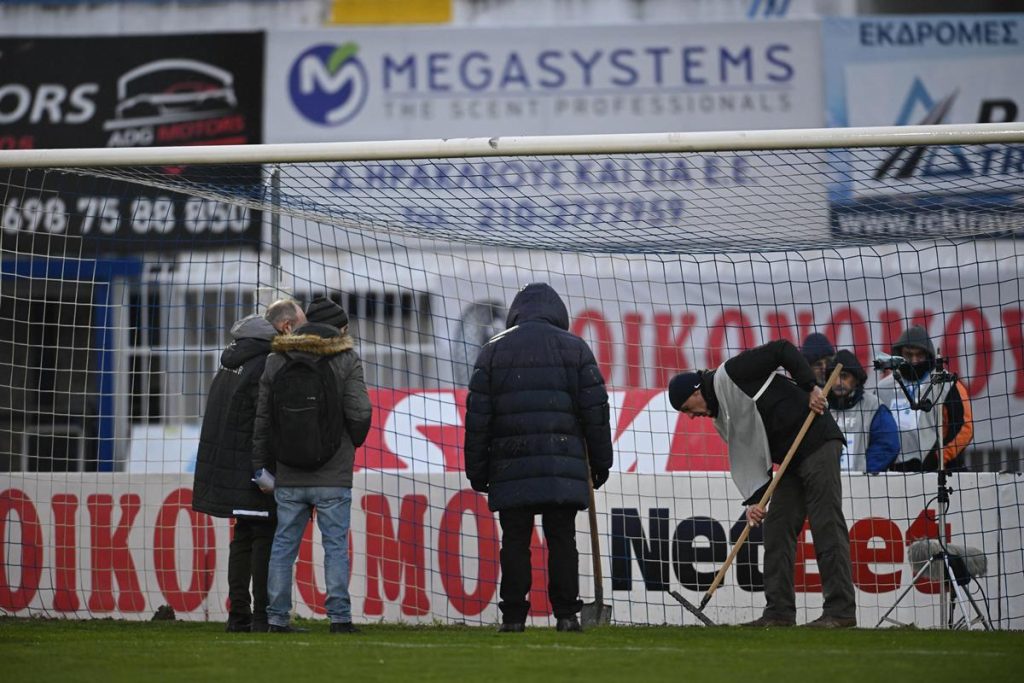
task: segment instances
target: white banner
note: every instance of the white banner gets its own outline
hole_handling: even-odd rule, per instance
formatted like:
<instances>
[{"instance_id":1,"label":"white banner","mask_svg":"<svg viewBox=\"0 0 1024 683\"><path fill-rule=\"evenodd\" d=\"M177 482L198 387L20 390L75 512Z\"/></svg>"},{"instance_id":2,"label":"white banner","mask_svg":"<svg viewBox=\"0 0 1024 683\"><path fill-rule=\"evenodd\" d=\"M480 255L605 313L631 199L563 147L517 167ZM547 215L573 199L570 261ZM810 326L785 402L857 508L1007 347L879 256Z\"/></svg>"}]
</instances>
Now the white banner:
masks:
<instances>
[{"instance_id":1,"label":"white banner","mask_svg":"<svg viewBox=\"0 0 1024 683\"><path fill-rule=\"evenodd\" d=\"M0 493L0 555L5 559L0 579L0 609L18 616L147 619L165 603L183 620L225 620L229 522L190 512L191 477L107 475L24 475L6 475ZM355 621L491 623L497 621L500 530L484 496L470 490L461 475L404 476L366 470L356 477L352 509L352 595ZM738 536L742 506L725 473L691 474L674 477L616 474L596 496L606 593L617 623L695 623L666 592L675 589L696 603ZM938 526L933 497L937 485L933 475L844 476L844 509L849 523L860 626L872 627L914 577L905 550L916 539L936 536ZM978 548L988 559L988 575L980 578L991 615L1000 629L1024 628L1021 500L1024 484L1014 475L962 474L951 479L954 488L945 536L956 546ZM755 617L763 606L760 540L755 531L709 606L706 614L719 623L735 623ZM308 528L295 569L294 607L299 616L324 616L323 552L318 530ZM817 617L821 608L821 588L806 528L798 546L796 576L800 623ZM893 615L921 626L934 626L939 618L936 584L921 580ZM535 624L548 623L542 539L535 538L532 613ZM586 514L576 516L583 601L593 595Z\"/></svg>"},{"instance_id":2,"label":"white banner","mask_svg":"<svg viewBox=\"0 0 1024 683\"><path fill-rule=\"evenodd\" d=\"M501 29L355 29L268 33L265 129L266 142L295 142L559 134L725 130L819 127L823 122L819 23L806 21L665 26L541 27Z\"/></svg>"}]
</instances>

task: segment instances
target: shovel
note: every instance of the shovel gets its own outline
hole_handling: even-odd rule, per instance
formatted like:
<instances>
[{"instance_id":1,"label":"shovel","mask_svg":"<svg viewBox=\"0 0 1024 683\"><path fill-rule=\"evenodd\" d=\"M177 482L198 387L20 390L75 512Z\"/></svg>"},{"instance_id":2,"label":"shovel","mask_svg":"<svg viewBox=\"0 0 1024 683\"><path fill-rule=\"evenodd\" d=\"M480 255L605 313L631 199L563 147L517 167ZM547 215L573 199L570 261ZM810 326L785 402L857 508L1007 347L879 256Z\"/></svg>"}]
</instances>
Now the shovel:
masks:
<instances>
[{"instance_id":1,"label":"shovel","mask_svg":"<svg viewBox=\"0 0 1024 683\"><path fill-rule=\"evenodd\" d=\"M724 577L725 573L734 560L739 550L747 540L752 527L748 523L734 545L732 550L714 578L713 582L704 595L699 606L693 604L676 591L669 591L670 595L675 599L687 610L707 626L715 625L703 612ZM765 509L775 489L816 416L812 410L807 416L793 443L789 449L773 478L758 504L761 509ZM843 368L842 364L837 364L827 381L822 393L827 397L833 385L838 378Z\"/></svg>"},{"instance_id":2,"label":"shovel","mask_svg":"<svg viewBox=\"0 0 1024 683\"><path fill-rule=\"evenodd\" d=\"M595 602L584 604L581 611L581 624L585 628L610 624L612 609L611 605L604 604L603 597L603 583L599 540L598 536L595 498L592 478L588 457L587 462L587 468L589 495L589 505L588 512L595 587Z\"/></svg>"}]
</instances>

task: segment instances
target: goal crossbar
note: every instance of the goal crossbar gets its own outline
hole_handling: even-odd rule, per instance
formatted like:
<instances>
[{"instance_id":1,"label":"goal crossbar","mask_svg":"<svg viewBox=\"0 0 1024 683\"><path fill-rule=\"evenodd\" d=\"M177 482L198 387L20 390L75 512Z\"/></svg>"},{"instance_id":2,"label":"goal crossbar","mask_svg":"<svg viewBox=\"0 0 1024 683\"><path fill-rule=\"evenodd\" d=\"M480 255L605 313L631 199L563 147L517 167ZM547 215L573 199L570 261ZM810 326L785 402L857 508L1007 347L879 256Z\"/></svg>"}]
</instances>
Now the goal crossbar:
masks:
<instances>
[{"instance_id":1,"label":"goal crossbar","mask_svg":"<svg viewBox=\"0 0 1024 683\"><path fill-rule=\"evenodd\" d=\"M478 157L591 154L624 154L881 147L1005 143L1024 143L1024 123L999 123L769 130L749 131L547 136L516 136L481 138L247 145L126 148L45 149L0 151L0 168L42 168L209 164L286 163L329 161L359 161Z\"/></svg>"}]
</instances>

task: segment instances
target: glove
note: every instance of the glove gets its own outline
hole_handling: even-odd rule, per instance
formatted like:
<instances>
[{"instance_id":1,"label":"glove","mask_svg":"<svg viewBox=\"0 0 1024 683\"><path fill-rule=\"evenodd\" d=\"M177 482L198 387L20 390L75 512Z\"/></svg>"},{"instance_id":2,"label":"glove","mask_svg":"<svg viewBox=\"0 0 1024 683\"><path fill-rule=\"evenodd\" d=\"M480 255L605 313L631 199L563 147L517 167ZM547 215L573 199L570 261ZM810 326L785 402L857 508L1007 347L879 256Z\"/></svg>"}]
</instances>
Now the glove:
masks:
<instances>
[{"instance_id":1,"label":"glove","mask_svg":"<svg viewBox=\"0 0 1024 683\"><path fill-rule=\"evenodd\" d=\"M488 482L479 480L471 480L470 482L472 490L482 493L488 493L489 489L489 485Z\"/></svg>"},{"instance_id":2,"label":"glove","mask_svg":"<svg viewBox=\"0 0 1024 683\"><path fill-rule=\"evenodd\" d=\"M596 490L600 488L609 478L609 470L592 471L592 476L593 488Z\"/></svg>"}]
</instances>

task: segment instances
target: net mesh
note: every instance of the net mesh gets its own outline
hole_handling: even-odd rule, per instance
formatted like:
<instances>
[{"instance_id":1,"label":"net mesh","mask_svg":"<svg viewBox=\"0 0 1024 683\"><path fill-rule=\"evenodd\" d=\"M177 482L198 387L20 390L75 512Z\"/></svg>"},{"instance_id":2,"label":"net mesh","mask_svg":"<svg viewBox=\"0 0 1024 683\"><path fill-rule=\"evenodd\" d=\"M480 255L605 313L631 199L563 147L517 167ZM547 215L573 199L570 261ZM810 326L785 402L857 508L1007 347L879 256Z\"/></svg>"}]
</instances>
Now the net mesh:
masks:
<instances>
[{"instance_id":1,"label":"net mesh","mask_svg":"<svg viewBox=\"0 0 1024 683\"><path fill-rule=\"evenodd\" d=\"M858 357L873 391L884 374L871 366L910 325L922 324L969 396L973 437L957 460L949 506L937 502L936 474L843 472L844 509L850 526L859 621L873 626L884 614L928 627L943 624L937 584L908 562L914 541L930 538L977 549L989 560L986 574L970 578L952 614L959 622L989 618L998 628L1024 627L1024 534L1020 520L1024 390L1024 312L1021 307L1022 147L990 144L934 147L515 157L250 165L1 170L3 275L0 300L0 541L4 556L0 608L14 614L147 618L164 603L189 620L225 618L229 521L200 515L189 508L197 441L208 391L233 322L284 295L304 303L325 294L347 309L374 406L373 428L358 456L352 511L352 594L355 619L484 623L498 621L499 537L496 519L461 474L465 386L480 346L504 327L508 304L523 284L548 281L567 301L572 331L589 341L609 386L616 464L597 501L605 589L617 624L693 623L666 591L679 590L696 603L742 530L740 497L729 479L725 447L708 420L688 421L670 408L664 389L675 372L717 366L737 352L780 337L798 344L814 331ZM759 533L754 532L706 611L719 624L754 619L763 607ZM294 605L300 616L325 614L323 547L311 524L296 563ZM801 621L816 617L822 589L808 528L798 546L796 585ZM549 623L543 533L534 536L531 622ZM585 516L578 517L582 599L595 594Z\"/></svg>"}]
</instances>

